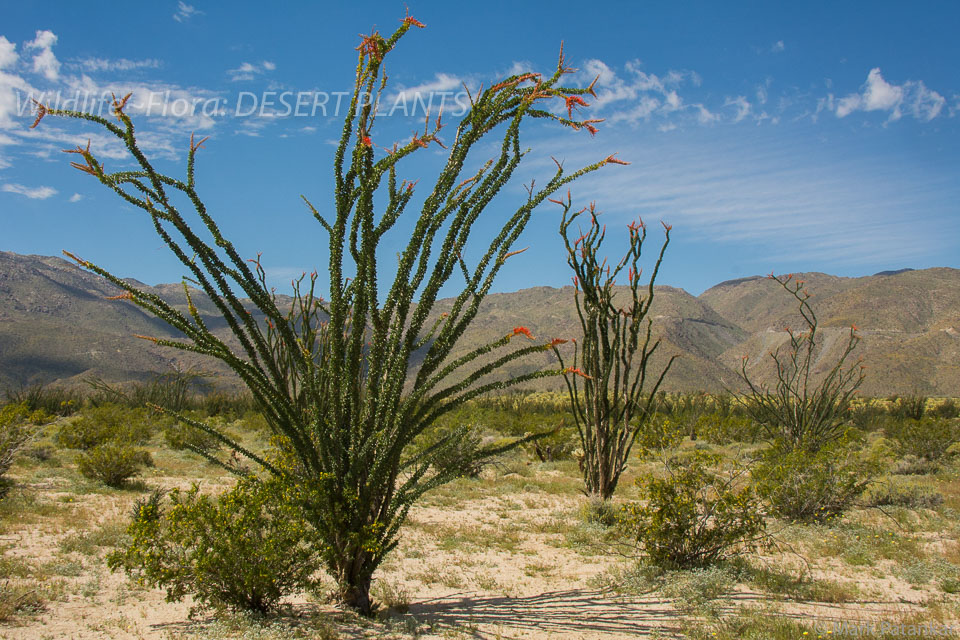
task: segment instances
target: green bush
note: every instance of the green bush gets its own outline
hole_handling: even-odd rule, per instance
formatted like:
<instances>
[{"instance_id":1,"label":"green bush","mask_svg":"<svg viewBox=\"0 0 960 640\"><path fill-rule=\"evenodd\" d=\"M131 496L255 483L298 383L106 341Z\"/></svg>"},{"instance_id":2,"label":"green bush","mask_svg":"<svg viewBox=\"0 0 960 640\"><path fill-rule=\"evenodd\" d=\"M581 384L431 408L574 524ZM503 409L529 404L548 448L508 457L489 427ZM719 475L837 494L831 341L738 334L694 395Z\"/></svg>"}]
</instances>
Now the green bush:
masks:
<instances>
[{"instance_id":1,"label":"green bush","mask_svg":"<svg viewBox=\"0 0 960 640\"><path fill-rule=\"evenodd\" d=\"M726 415L718 413L710 413L697 418L694 429L698 437L710 443L721 445L733 442L742 442L749 443L756 442L763 434L763 428L748 416L732 414Z\"/></svg>"},{"instance_id":2,"label":"green bush","mask_svg":"<svg viewBox=\"0 0 960 640\"><path fill-rule=\"evenodd\" d=\"M891 403L888 408L889 414L895 418L902 420L908 419L919 420L923 418L926 412L927 402L927 397L920 395L909 395L901 397L895 396L890 399Z\"/></svg>"},{"instance_id":3,"label":"green bush","mask_svg":"<svg viewBox=\"0 0 960 640\"><path fill-rule=\"evenodd\" d=\"M146 409L130 409L117 404L104 404L100 406L84 409L79 418L63 425L56 436L57 443L65 448L88 450L109 442L137 445L146 443L151 438L154 419Z\"/></svg>"},{"instance_id":4,"label":"green bush","mask_svg":"<svg viewBox=\"0 0 960 640\"><path fill-rule=\"evenodd\" d=\"M213 453L222 447L222 441L209 433L178 421L169 420L165 422L162 432L167 445L176 450L189 450L200 453ZM219 428L223 428L224 422L220 417L205 420L206 424ZM204 417L197 412L190 412L188 416L195 420L202 421Z\"/></svg>"},{"instance_id":5,"label":"green bush","mask_svg":"<svg viewBox=\"0 0 960 640\"><path fill-rule=\"evenodd\" d=\"M29 443L39 436L45 424L50 421L50 417L42 410L31 411L25 403L5 405L0 411L0 480L8 472L17 454ZM4 487L0 484L0 496L4 491Z\"/></svg>"},{"instance_id":6,"label":"green bush","mask_svg":"<svg viewBox=\"0 0 960 640\"><path fill-rule=\"evenodd\" d=\"M931 417L917 419L905 419L896 421L887 426L887 436L896 443L898 452L904 456L911 456L931 462L938 462L946 455L949 448L960 440L960 421Z\"/></svg>"},{"instance_id":7,"label":"green bush","mask_svg":"<svg viewBox=\"0 0 960 640\"><path fill-rule=\"evenodd\" d=\"M880 464L877 460L861 454L859 441L850 434L838 441L829 443L814 453L800 449L791 449L778 442L765 452L753 471L757 492L768 504L772 513L789 520L801 521L824 522L838 515L853 505L880 471Z\"/></svg>"},{"instance_id":8,"label":"green bush","mask_svg":"<svg viewBox=\"0 0 960 640\"><path fill-rule=\"evenodd\" d=\"M945 497L933 487L915 482L890 482L872 484L864 494L864 506L896 506L910 508L933 508L943 503Z\"/></svg>"},{"instance_id":9,"label":"green bush","mask_svg":"<svg viewBox=\"0 0 960 640\"><path fill-rule=\"evenodd\" d=\"M160 491L137 503L128 532L131 539L128 547L108 556L108 566L114 570L123 569L142 584L166 588L166 601L178 601L191 594L200 607L226 608L264 613L276 610L284 595L313 586L313 575L320 565L310 528L304 522L301 511L293 506L295 499L293 488L276 479L261 481L245 477L231 490L215 497L201 495L198 484L188 491L173 490L170 494L170 507L163 509L163 495Z\"/></svg>"},{"instance_id":10,"label":"green bush","mask_svg":"<svg viewBox=\"0 0 960 640\"><path fill-rule=\"evenodd\" d=\"M744 469L735 468L722 473L711 468L721 463L721 457L697 451L685 458L677 458L668 462L666 477L647 475L636 480L643 502L628 504L620 513L619 524L630 533L645 552L651 564L670 569L682 569L707 566L753 548L766 529L761 505L751 486L739 483Z\"/></svg>"},{"instance_id":11,"label":"green bush","mask_svg":"<svg viewBox=\"0 0 960 640\"><path fill-rule=\"evenodd\" d=\"M110 487L119 488L125 485L129 479L139 474L144 467L152 466L153 462L149 452L131 446L113 442L108 442L83 452L77 456L78 471L85 477L91 480L102 482Z\"/></svg>"},{"instance_id":12,"label":"green bush","mask_svg":"<svg viewBox=\"0 0 960 640\"><path fill-rule=\"evenodd\" d=\"M950 419L960 417L960 407L956 404L952 398L948 398L928 411L928 414L935 417Z\"/></svg>"}]
</instances>

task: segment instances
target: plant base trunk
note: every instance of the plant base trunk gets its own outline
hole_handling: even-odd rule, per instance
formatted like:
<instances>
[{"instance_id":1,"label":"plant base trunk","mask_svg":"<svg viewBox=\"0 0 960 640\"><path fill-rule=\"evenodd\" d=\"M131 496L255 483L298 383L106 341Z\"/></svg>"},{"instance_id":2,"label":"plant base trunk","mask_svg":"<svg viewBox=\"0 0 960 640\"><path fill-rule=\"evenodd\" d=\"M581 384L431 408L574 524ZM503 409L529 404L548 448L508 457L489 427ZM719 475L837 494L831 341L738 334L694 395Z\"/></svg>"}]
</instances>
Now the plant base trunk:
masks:
<instances>
[{"instance_id":1,"label":"plant base trunk","mask_svg":"<svg viewBox=\"0 0 960 640\"><path fill-rule=\"evenodd\" d=\"M342 604L356 611L360 614L368 617L373 615L373 603L370 597L371 578L367 578L356 584L341 585L339 589Z\"/></svg>"}]
</instances>

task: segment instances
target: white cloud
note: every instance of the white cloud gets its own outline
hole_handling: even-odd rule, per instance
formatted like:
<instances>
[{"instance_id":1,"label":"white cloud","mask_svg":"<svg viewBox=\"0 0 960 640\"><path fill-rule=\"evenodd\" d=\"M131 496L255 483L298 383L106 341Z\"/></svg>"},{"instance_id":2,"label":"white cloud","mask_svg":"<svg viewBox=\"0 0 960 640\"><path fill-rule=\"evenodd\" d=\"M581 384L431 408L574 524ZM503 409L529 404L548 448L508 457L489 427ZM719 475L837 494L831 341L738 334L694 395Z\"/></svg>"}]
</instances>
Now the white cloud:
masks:
<instances>
[{"instance_id":1,"label":"white cloud","mask_svg":"<svg viewBox=\"0 0 960 640\"><path fill-rule=\"evenodd\" d=\"M68 66L72 67L76 67L88 72L113 71L128 71L140 69L152 69L159 68L162 64L160 60L156 59L132 60L122 58L116 59L94 58L86 58L71 62Z\"/></svg>"},{"instance_id":2,"label":"white cloud","mask_svg":"<svg viewBox=\"0 0 960 640\"><path fill-rule=\"evenodd\" d=\"M607 108L614 109L607 117L612 121L623 121L636 124L654 119L675 118L689 118L690 113L696 114L697 121L702 123L711 122L718 118L702 105L688 104L679 93L685 85L699 86L702 80L696 72L685 70L668 70L663 76L643 70L643 63L639 60L628 61L624 66L628 76L622 78L611 67L601 60L592 59L586 61L580 73L579 80L584 83L592 82L596 78L595 90L598 94L591 106L599 112Z\"/></svg>"},{"instance_id":3,"label":"white cloud","mask_svg":"<svg viewBox=\"0 0 960 640\"><path fill-rule=\"evenodd\" d=\"M464 84L471 85L478 85L468 79L454 75L440 72L436 73L433 80L410 87L400 86L396 92L383 98L379 106L380 112L390 115L400 113L422 117L427 113L435 113L441 109L442 105L454 102L452 95L463 91ZM475 93L475 87L470 91Z\"/></svg>"},{"instance_id":4,"label":"white cloud","mask_svg":"<svg viewBox=\"0 0 960 640\"><path fill-rule=\"evenodd\" d=\"M908 82L904 85L906 105L912 115L919 120L930 121L938 116L946 104L946 99L938 92L928 89L921 80L914 82Z\"/></svg>"},{"instance_id":5,"label":"white cloud","mask_svg":"<svg viewBox=\"0 0 960 640\"><path fill-rule=\"evenodd\" d=\"M60 77L60 62L53 53L53 45L57 44L57 36L51 31L44 30L42 31L37 31L37 37L24 45L24 49L36 49L40 52L33 57L33 73L42 73L44 78L48 80L53 81Z\"/></svg>"},{"instance_id":6,"label":"white cloud","mask_svg":"<svg viewBox=\"0 0 960 640\"><path fill-rule=\"evenodd\" d=\"M946 105L946 99L936 91L928 89L922 81L908 81L901 85L891 84L884 79L879 68L874 68L869 73L867 79L860 92L848 95L836 102L836 115L842 119L855 111L885 111L889 113L888 122L899 120L905 111L918 120L929 121L937 117Z\"/></svg>"},{"instance_id":7,"label":"white cloud","mask_svg":"<svg viewBox=\"0 0 960 640\"><path fill-rule=\"evenodd\" d=\"M785 49L785 44L783 40L779 40L772 45L771 46L771 52L776 53L783 52Z\"/></svg>"},{"instance_id":8,"label":"white cloud","mask_svg":"<svg viewBox=\"0 0 960 640\"><path fill-rule=\"evenodd\" d=\"M256 76L276 69L275 63L268 61L264 61L259 64L255 64L244 62L236 69L227 70L227 74L231 82L246 81L253 80Z\"/></svg>"},{"instance_id":9,"label":"white cloud","mask_svg":"<svg viewBox=\"0 0 960 640\"><path fill-rule=\"evenodd\" d=\"M197 9L192 5L187 4L182 1L178 2L177 12L173 15L173 19L179 22L185 22L197 15L202 15L205 13Z\"/></svg>"},{"instance_id":10,"label":"white cloud","mask_svg":"<svg viewBox=\"0 0 960 640\"><path fill-rule=\"evenodd\" d=\"M74 203L78 202L83 199L83 195L79 193L75 193L69 198L69 202Z\"/></svg>"},{"instance_id":11,"label":"white cloud","mask_svg":"<svg viewBox=\"0 0 960 640\"><path fill-rule=\"evenodd\" d=\"M734 122L739 122L752 113L752 106L744 96L738 96L735 98L727 98L724 105L726 107L732 106L736 108L736 113L734 117Z\"/></svg>"},{"instance_id":12,"label":"white cloud","mask_svg":"<svg viewBox=\"0 0 960 640\"><path fill-rule=\"evenodd\" d=\"M903 99L903 88L887 83L883 78L879 68L874 68L869 73L863 97L863 108L868 111L877 110L894 110Z\"/></svg>"},{"instance_id":13,"label":"white cloud","mask_svg":"<svg viewBox=\"0 0 960 640\"><path fill-rule=\"evenodd\" d=\"M19 57L16 51L16 45L7 40L4 36L0 36L0 70L11 66L15 64Z\"/></svg>"},{"instance_id":14,"label":"white cloud","mask_svg":"<svg viewBox=\"0 0 960 640\"><path fill-rule=\"evenodd\" d=\"M33 58L33 66L32 68L34 73L42 73L47 80L51 81L55 81L59 78L60 63L53 53L52 48L57 42L57 36L52 32L48 30L37 30L35 39L25 44L25 49L35 49L39 51Z\"/></svg>"},{"instance_id":15,"label":"white cloud","mask_svg":"<svg viewBox=\"0 0 960 640\"><path fill-rule=\"evenodd\" d=\"M57 190L51 187L45 186L31 188L23 185L12 183L4 183L0 189L5 192L19 194L31 199L46 199L56 195Z\"/></svg>"},{"instance_id":16,"label":"white cloud","mask_svg":"<svg viewBox=\"0 0 960 640\"><path fill-rule=\"evenodd\" d=\"M720 120L720 116L711 112L703 104L697 104L692 106L697 110L698 121L702 124L709 124Z\"/></svg>"}]
</instances>

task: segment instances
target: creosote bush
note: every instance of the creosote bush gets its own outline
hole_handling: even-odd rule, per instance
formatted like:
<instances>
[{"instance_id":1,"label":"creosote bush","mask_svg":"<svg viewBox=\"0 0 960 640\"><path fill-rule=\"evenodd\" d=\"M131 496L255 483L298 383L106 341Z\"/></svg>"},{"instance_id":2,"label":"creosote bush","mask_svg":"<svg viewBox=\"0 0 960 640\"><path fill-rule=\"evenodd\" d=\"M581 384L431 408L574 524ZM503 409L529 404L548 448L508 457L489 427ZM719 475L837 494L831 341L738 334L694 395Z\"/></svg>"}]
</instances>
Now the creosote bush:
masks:
<instances>
[{"instance_id":1,"label":"creosote bush","mask_svg":"<svg viewBox=\"0 0 960 640\"><path fill-rule=\"evenodd\" d=\"M903 456L912 456L930 463L938 463L949 455L949 448L960 441L960 420L935 417L926 417L919 419L905 418L892 422L886 426L886 435L895 442L898 453Z\"/></svg>"},{"instance_id":2,"label":"creosote bush","mask_svg":"<svg viewBox=\"0 0 960 640\"><path fill-rule=\"evenodd\" d=\"M153 465L152 455L146 450L115 442L107 442L82 452L77 457L78 472L88 479L101 482L112 488L121 488L132 478L137 475L145 468Z\"/></svg>"},{"instance_id":3,"label":"creosote bush","mask_svg":"<svg viewBox=\"0 0 960 640\"><path fill-rule=\"evenodd\" d=\"M882 468L882 464L861 450L861 442L852 432L827 444L814 453L777 443L764 451L761 458L754 466L752 472L758 494L767 501L772 513L787 520L824 523L833 519L855 504Z\"/></svg>"},{"instance_id":4,"label":"creosote bush","mask_svg":"<svg viewBox=\"0 0 960 640\"><path fill-rule=\"evenodd\" d=\"M109 443L118 443L128 445L143 445L151 438L154 418L146 408L131 409L118 404L108 403L100 406L84 408L78 417L62 425L56 435L56 441L60 446L72 449L88 450Z\"/></svg>"},{"instance_id":5,"label":"creosote bush","mask_svg":"<svg viewBox=\"0 0 960 640\"><path fill-rule=\"evenodd\" d=\"M632 535L645 553L649 564L668 569L686 569L711 565L754 548L762 538L765 530L764 510L751 485L745 481L745 469L736 467L719 470L715 468L723 462L721 456L695 451L687 455L665 459L665 475L647 474L637 479L641 501L625 506L619 516L619 524Z\"/></svg>"},{"instance_id":6,"label":"creosote bush","mask_svg":"<svg viewBox=\"0 0 960 640\"><path fill-rule=\"evenodd\" d=\"M162 492L155 492L148 498L137 502L129 529L130 545L109 555L108 564L112 570L122 569L142 584L165 588L167 601L178 601L191 594L200 607L226 608L268 613L276 610L284 596L311 587L320 562L312 531L297 507L296 489L276 479L261 481L251 477L241 479L233 489L215 497L202 494L196 484L188 491L172 490L167 505Z\"/></svg>"},{"instance_id":7,"label":"creosote bush","mask_svg":"<svg viewBox=\"0 0 960 640\"><path fill-rule=\"evenodd\" d=\"M564 85L563 78L571 71L562 54L554 72L516 74L471 94L469 108L447 138L439 115L409 140L385 148L375 143L379 98L388 85L383 63L408 30L425 26L408 15L389 38L377 32L362 37L358 50L354 86L333 160L334 192L319 209L303 198L312 216L327 235L326 301L318 292L318 272L294 281L290 306L273 295L259 256L251 262L224 236L198 191L196 157L205 140L190 139L184 178L161 174L140 146L132 119L124 111L130 96L114 99L112 120L95 114L39 107L34 127L47 115L75 118L95 124L122 143L135 167L109 173L89 145L75 149L74 167L94 178L128 204L146 214L153 228L183 265L190 282L215 305L236 346L232 347L205 325L185 281L186 313L89 261L66 254L123 290L117 301L129 301L166 322L184 336L182 340L142 336L155 344L219 358L242 379L272 433L287 440L296 464L281 470L220 430L170 410L182 422L213 435L228 448L293 486L305 487L299 507L322 544L322 556L344 603L365 613L372 611L369 593L373 573L396 544L400 528L412 504L427 491L455 477L458 470L433 463L452 444L451 437L417 453L409 445L439 417L477 396L560 371L530 372L505 381L490 376L516 359L552 348L521 326L458 356L451 356L506 260L517 254L515 244L538 204L575 179L608 164L626 164L612 156L568 173L560 162L551 176L528 187L527 196L513 207L483 251L467 251L473 226L496 195L502 193L527 152L520 144L521 131L532 119L594 133L596 121L574 115L594 89ZM446 149L447 159L436 178L423 187L398 175L402 161L433 144ZM422 191L413 225L403 229L400 250L385 239ZM427 322L441 289L463 278L448 312ZM475 457L488 457L522 442L517 440L502 447L481 447ZM477 163L477 152L492 148L492 158ZM385 278L379 264L394 259Z\"/></svg>"},{"instance_id":8,"label":"creosote bush","mask_svg":"<svg viewBox=\"0 0 960 640\"><path fill-rule=\"evenodd\" d=\"M23 451L26 446L37 438L43 430L45 425L51 421L51 417L43 410L32 410L24 403L17 404L9 404L0 408L0 497L6 492L6 486L3 482L5 475L9 470L16 456Z\"/></svg>"}]
</instances>

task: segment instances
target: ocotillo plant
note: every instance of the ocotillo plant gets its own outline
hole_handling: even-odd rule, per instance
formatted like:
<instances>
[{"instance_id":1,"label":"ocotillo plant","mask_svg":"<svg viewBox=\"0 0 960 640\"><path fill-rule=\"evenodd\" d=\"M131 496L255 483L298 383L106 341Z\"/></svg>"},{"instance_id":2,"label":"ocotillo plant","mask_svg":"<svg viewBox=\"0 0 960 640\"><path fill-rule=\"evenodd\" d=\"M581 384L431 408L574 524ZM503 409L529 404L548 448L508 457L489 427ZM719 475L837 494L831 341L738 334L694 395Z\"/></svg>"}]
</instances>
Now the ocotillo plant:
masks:
<instances>
[{"instance_id":1,"label":"ocotillo plant","mask_svg":"<svg viewBox=\"0 0 960 640\"><path fill-rule=\"evenodd\" d=\"M551 200L564 207L560 230L567 252L567 262L574 271L575 301L583 336L574 343L573 363L566 367L559 349L554 348L563 369L582 449L581 465L587 494L606 501L613 495L634 443L650 414L654 397L676 356L671 357L650 388L646 388L648 364L662 341L652 339L652 319L648 317L654 296L654 283L669 242L670 226L664 224L665 238L647 285L641 285L639 262L647 229L642 221L629 225L629 247L625 256L612 268L598 256L607 230L599 223L594 205L572 213L572 200L569 194L565 201ZM589 228L577 238L571 238L571 227L585 211L589 213ZM616 280L626 270L626 291L615 289Z\"/></svg>"},{"instance_id":2,"label":"ocotillo plant","mask_svg":"<svg viewBox=\"0 0 960 640\"><path fill-rule=\"evenodd\" d=\"M124 111L128 96L114 101L115 122L96 115L38 107L37 123L47 114L93 121L121 140L138 168L109 174L89 146L73 150L81 161L72 163L149 216L155 230L188 270L190 281L212 300L241 347L235 351L209 330L188 296L189 315L84 259L73 259L126 291L123 296L184 333L186 341L150 338L155 344L207 354L229 365L249 388L274 433L285 443L283 465L257 455L213 428L181 416L181 420L211 434L270 473L289 478L304 501L303 512L323 541L322 555L345 603L367 613L372 609L368 591L374 571L397 542L398 531L412 503L426 491L450 479L456 470L445 472L429 463L451 439L413 455L408 445L439 416L484 393L558 371L534 372L503 382L489 376L514 359L551 348L551 344L531 344L503 353L513 337L530 333L521 326L456 358L450 357L515 244L536 205L576 178L610 163L624 164L612 156L567 174L560 165L540 189L532 186L474 265L467 265L465 247L479 215L510 179L526 152L520 146L521 126L535 118L594 133L596 120L574 120L573 108L588 106L583 97L594 89L567 87L560 82L568 71L562 53L556 70L548 76L532 73L512 76L470 96L470 107L448 141L447 161L427 193L387 289L378 269L380 243L413 201L416 183L397 178L399 161L432 144L442 145L440 116L409 141L382 152L373 144L378 103L386 84L383 62L409 28L424 25L408 16L388 39L375 32L361 40L351 101L333 161L335 184L331 218L304 198L311 213L329 237L329 302L315 294L318 273L296 283L292 306L284 312L268 287L259 257L250 264L222 234L197 191L195 159L202 142L190 141L185 180L160 174L140 148L131 119ZM428 321L441 287L455 276L465 280L448 313ZM467 172L477 146L487 135L502 136L496 152L479 170ZM203 225L199 234L177 206L185 198ZM261 324L250 311L250 304L265 316ZM487 456L496 452L487 447L475 455ZM563 109L546 108L558 99ZM416 369L410 356L419 349Z\"/></svg>"},{"instance_id":3,"label":"ocotillo plant","mask_svg":"<svg viewBox=\"0 0 960 640\"><path fill-rule=\"evenodd\" d=\"M763 427L769 438L790 450L801 448L814 454L826 444L839 439L850 420L849 408L853 398L864 379L865 368L860 361L845 369L846 361L862 339L855 324L851 326L843 349L833 366L816 382L812 368L823 346L820 336L818 320L809 302L811 296L804 286L805 282L788 274L780 278L771 273L768 278L775 280L786 292L797 300L799 313L805 325L805 330L795 331L787 327L789 342L784 354L780 349L769 353L776 371L776 381L772 390L767 386L751 379L747 371L749 357L744 355L741 362L740 375L750 391L744 398L744 405L755 421Z\"/></svg>"}]
</instances>

